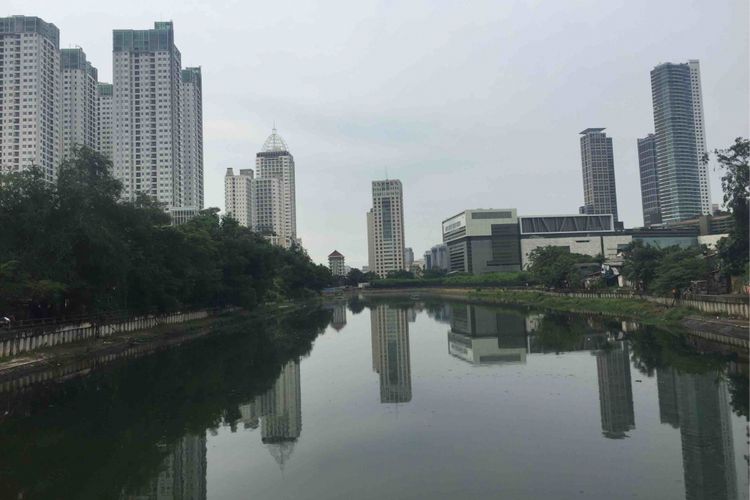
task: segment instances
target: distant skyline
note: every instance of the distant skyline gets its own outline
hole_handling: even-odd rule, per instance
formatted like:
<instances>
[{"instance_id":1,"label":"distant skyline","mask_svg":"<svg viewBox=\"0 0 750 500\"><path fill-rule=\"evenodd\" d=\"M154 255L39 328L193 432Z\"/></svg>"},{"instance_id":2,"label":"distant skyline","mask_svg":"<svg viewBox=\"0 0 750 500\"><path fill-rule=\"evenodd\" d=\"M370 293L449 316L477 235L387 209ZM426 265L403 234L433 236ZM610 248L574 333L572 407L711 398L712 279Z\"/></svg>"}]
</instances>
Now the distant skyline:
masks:
<instances>
[{"instance_id":1,"label":"distant skyline","mask_svg":"<svg viewBox=\"0 0 750 500\"><path fill-rule=\"evenodd\" d=\"M112 29L148 29L156 21L172 19L184 66L202 66L203 81L205 206L223 208L225 168L250 168L275 122L296 160L297 232L315 261L324 264L333 248L346 255L348 264L357 268L367 263L366 211L370 208L371 181L389 177L403 182L406 245L418 256L441 240L440 221L464 209L514 207L523 215L575 213L583 200L578 132L594 123L613 137L619 214L626 227L642 225L637 139L654 131L649 73L658 63L700 60L708 151L729 146L737 136L748 136L749 85L748 8L747 1L701 2L636 0L625 2L475 2L468 5L437 2L286 2L246 4L223 0L202 5L176 1L103 4L92 0L61 2L9 0L2 15L36 15L60 28L60 48L80 46L99 73L99 81L112 82ZM720 174L710 165L711 202L721 202Z\"/></svg>"}]
</instances>

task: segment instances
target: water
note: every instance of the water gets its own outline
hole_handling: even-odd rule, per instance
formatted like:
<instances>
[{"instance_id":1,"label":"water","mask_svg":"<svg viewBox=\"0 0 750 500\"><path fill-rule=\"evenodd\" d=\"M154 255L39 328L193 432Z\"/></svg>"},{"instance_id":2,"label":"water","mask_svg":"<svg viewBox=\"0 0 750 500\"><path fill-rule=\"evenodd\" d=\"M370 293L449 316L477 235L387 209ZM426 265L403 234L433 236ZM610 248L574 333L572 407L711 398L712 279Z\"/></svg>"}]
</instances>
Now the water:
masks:
<instances>
[{"instance_id":1,"label":"water","mask_svg":"<svg viewBox=\"0 0 750 500\"><path fill-rule=\"evenodd\" d=\"M734 355L697 347L682 337L617 322L601 322L574 316L444 302L379 301L372 304L353 299L348 310L342 302L276 322L239 320L216 327L227 331L221 336L200 340L179 349L114 366L82 378L17 394L0 394L0 470L0 498L76 498L201 499L268 498L319 499L562 498L747 499L747 364Z\"/></svg>"}]
</instances>

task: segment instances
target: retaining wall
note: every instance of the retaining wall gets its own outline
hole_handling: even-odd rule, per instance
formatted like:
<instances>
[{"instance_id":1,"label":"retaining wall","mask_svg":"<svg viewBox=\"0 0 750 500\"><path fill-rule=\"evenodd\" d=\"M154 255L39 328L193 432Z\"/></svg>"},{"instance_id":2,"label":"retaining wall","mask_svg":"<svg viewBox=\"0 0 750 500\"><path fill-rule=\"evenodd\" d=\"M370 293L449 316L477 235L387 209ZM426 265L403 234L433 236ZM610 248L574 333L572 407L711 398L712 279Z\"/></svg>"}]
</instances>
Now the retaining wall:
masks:
<instances>
[{"instance_id":1,"label":"retaining wall","mask_svg":"<svg viewBox=\"0 0 750 500\"><path fill-rule=\"evenodd\" d=\"M158 315L148 315L128 318L116 321L99 322L93 321L62 325L44 325L12 329L5 331L0 330L0 358L13 356L42 348L92 339L106 337L116 334L148 329L163 325L177 324L189 321L206 318L223 312L227 312L231 309L208 309L184 312L176 312Z\"/></svg>"}]
</instances>

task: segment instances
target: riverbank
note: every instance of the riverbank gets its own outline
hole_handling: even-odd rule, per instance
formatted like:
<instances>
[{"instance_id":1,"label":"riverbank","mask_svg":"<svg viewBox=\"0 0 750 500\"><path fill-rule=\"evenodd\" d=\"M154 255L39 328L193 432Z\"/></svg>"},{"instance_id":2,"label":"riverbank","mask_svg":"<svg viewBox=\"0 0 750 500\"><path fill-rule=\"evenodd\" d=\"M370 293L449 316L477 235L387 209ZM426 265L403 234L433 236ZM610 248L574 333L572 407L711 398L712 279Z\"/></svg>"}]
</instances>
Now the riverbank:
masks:
<instances>
[{"instance_id":1,"label":"riverbank","mask_svg":"<svg viewBox=\"0 0 750 500\"><path fill-rule=\"evenodd\" d=\"M273 304L259 307L251 311L237 310L214 316L171 325L165 325L147 329L119 333L103 337L49 347L0 360L0 393L12 390L22 389L40 382L52 380L64 380L88 374L92 371L121 360L137 358L179 346L198 339L221 334L222 328L237 322L255 319L277 319L310 306L315 302L307 301L294 303Z\"/></svg>"},{"instance_id":2,"label":"riverbank","mask_svg":"<svg viewBox=\"0 0 750 500\"><path fill-rule=\"evenodd\" d=\"M670 306L633 297L612 298L580 297L533 290L448 288L430 288L420 289L410 288L408 289L368 290L364 291L364 296L433 296L467 301L480 304L494 304L517 305L564 312L602 316L636 321L643 324L667 328L678 328L689 333L699 332L702 337L747 348L749 337L747 320L734 320L724 317L702 313L683 305Z\"/></svg>"}]
</instances>

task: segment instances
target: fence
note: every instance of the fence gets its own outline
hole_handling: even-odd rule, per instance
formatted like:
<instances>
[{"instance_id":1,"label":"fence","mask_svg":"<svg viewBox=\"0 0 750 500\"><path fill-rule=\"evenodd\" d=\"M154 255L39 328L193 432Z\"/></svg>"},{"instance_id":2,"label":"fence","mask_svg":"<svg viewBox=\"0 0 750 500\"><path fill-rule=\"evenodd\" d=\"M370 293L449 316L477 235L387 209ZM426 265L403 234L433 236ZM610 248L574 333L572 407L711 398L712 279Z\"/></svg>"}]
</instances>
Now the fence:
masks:
<instances>
[{"instance_id":1,"label":"fence","mask_svg":"<svg viewBox=\"0 0 750 500\"><path fill-rule=\"evenodd\" d=\"M42 348L92 339L106 337L116 334L152 328L163 325L177 324L189 321L206 318L222 312L228 312L232 309L222 308L148 315L116 319L109 317L77 322L68 322L61 324L40 322L30 325L21 325L4 331L0 329L0 358L16 355Z\"/></svg>"}]
</instances>

